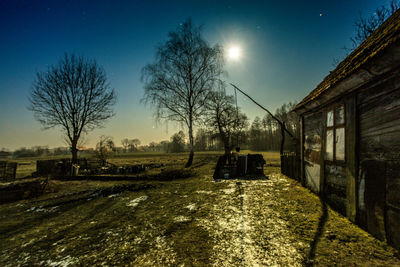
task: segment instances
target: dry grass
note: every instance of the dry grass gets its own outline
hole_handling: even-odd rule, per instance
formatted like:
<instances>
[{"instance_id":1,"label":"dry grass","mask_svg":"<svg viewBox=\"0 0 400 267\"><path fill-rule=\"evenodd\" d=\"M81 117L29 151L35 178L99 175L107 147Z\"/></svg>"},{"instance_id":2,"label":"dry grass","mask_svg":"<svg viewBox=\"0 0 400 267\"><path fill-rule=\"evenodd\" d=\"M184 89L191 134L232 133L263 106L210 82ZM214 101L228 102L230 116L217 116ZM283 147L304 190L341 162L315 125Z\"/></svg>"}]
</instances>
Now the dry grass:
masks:
<instances>
[{"instance_id":1,"label":"dry grass","mask_svg":"<svg viewBox=\"0 0 400 267\"><path fill-rule=\"evenodd\" d=\"M31 265L64 266L71 265L131 265L158 266L162 265L217 266L258 266L299 266L312 263L321 266L390 266L400 266L400 261L395 256L396 251L375 239L327 207L328 216L318 241L314 242L323 210L323 206L317 197L294 181L280 174L278 167L268 167L265 171L270 174L268 180L230 180L217 183L211 179L217 153L197 153L194 164L183 177L179 168L185 164L187 154L167 155L149 155L113 158L114 162L119 164L148 163L164 163L166 170L175 170L161 176L169 176L170 181L158 181L151 179L140 181L87 181L51 181L50 192L36 199L26 200L0 206L0 266ZM279 154L265 153L267 162L278 162ZM148 177L160 175L161 169L155 169ZM315 256L310 258L310 249L315 243Z\"/></svg>"}]
</instances>

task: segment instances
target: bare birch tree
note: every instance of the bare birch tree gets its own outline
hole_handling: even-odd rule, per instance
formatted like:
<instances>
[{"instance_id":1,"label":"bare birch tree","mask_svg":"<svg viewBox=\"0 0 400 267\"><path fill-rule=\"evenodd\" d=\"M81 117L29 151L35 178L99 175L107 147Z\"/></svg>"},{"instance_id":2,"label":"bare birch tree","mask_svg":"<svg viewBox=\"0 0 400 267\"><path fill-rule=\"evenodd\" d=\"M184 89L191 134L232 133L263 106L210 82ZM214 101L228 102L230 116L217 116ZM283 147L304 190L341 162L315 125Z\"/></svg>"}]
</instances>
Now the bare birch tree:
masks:
<instances>
[{"instance_id":1,"label":"bare birch tree","mask_svg":"<svg viewBox=\"0 0 400 267\"><path fill-rule=\"evenodd\" d=\"M207 103L207 108L208 110L206 118L206 125L215 132L217 132L220 139L224 146L224 150L225 154L229 154L234 147L239 145L240 139L248 125L248 120L246 115L242 113L236 108L234 104L234 100L233 96L227 95L222 89L217 91L213 91L210 95L209 101Z\"/></svg>"},{"instance_id":2,"label":"bare birch tree","mask_svg":"<svg viewBox=\"0 0 400 267\"><path fill-rule=\"evenodd\" d=\"M32 91L29 100L30 104L28 108L34 112L35 117L46 129L60 126L66 134L66 139L70 146L73 163L77 162L78 142L83 133L98 127L102 126L105 121L114 115L112 107L116 100L116 96L115 92L108 83L105 72L94 60L87 60L81 57L77 57L73 55L69 56L66 54L57 66L52 66L45 72L38 72L32 86Z\"/></svg>"},{"instance_id":3,"label":"bare birch tree","mask_svg":"<svg viewBox=\"0 0 400 267\"><path fill-rule=\"evenodd\" d=\"M154 63L146 65L142 70L142 80L144 84L144 93L143 102L154 105L155 109L155 114L158 119L164 119L181 123L187 127L188 131L190 152L188 161L185 167L189 167L192 163L194 155L194 145L193 128L205 111L205 104L208 97L213 88L220 82L219 78L222 73L223 60L222 49L217 45L211 48L201 35L201 28L193 26L191 20L188 20L175 31L169 33L168 39L163 45L159 46Z\"/></svg>"}]
</instances>

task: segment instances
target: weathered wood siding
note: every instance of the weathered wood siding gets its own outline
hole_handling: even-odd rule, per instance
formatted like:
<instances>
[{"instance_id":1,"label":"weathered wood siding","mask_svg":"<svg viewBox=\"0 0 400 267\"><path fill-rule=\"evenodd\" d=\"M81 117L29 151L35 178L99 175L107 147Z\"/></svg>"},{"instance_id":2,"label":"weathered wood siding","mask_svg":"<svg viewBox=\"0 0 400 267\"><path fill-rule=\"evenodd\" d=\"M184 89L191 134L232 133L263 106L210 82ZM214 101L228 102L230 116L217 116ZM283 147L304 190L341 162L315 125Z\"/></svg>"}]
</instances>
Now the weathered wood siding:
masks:
<instances>
[{"instance_id":1,"label":"weathered wood siding","mask_svg":"<svg viewBox=\"0 0 400 267\"><path fill-rule=\"evenodd\" d=\"M352 222L356 223L357 209L357 190L358 164L358 129L359 131L358 123L357 100L356 94L349 94L345 99L346 118L345 147L346 176L347 181L346 202L346 215Z\"/></svg>"},{"instance_id":2,"label":"weathered wood siding","mask_svg":"<svg viewBox=\"0 0 400 267\"><path fill-rule=\"evenodd\" d=\"M347 180L346 176L345 167L334 164L326 161L325 164L325 186L324 194L329 204L342 214L346 215L346 192Z\"/></svg>"},{"instance_id":3,"label":"weathered wood siding","mask_svg":"<svg viewBox=\"0 0 400 267\"><path fill-rule=\"evenodd\" d=\"M321 152L323 133L323 112L318 112L304 117L304 169L306 186L310 188L313 192L320 192L321 186L320 176L321 160Z\"/></svg>"},{"instance_id":4,"label":"weathered wood siding","mask_svg":"<svg viewBox=\"0 0 400 267\"><path fill-rule=\"evenodd\" d=\"M374 84L370 84L367 89L358 92L359 125L360 143L359 166L358 195L358 221L374 235L382 240L386 239L400 249L400 72L397 70L384 77L377 80Z\"/></svg>"}]
</instances>

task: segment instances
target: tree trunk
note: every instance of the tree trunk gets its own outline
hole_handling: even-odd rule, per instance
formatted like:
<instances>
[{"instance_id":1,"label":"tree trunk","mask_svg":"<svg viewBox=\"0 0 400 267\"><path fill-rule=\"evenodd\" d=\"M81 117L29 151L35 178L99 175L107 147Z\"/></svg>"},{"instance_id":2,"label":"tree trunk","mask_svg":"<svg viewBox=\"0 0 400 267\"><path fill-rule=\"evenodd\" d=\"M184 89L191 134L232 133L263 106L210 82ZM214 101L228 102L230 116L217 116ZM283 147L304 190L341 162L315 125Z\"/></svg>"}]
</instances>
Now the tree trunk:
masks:
<instances>
[{"instance_id":1,"label":"tree trunk","mask_svg":"<svg viewBox=\"0 0 400 267\"><path fill-rule=\"evenodd\" d=\"M231 150L230 145L229 147L229 142L228 144L226 143L225 142L224 147L225 155L229 155Z\"/></svg>"},{"instance_id":2,"label":"tree trunk","mask_svg":"<svg viewBox=\"0 0 400 267\"><path fill-rule=\"evenodd\" d=\"M74 164L78 162L78 154L77 156L78 152L77 145L77 140L73 140L71 143L71 147L72 159L72 163Z\"/></svg>"},{"instance_id":3,"label":"tree trunk","mask_svg":"<svg viewBox=\"0 0 400 267\"><path fill-rule=\"evenodd\" d=\"M190 152L188 161L185 166L187 168L191 166L193 161L194 155L194 146L193 129L193 123L191 120L189 123L189 142Z\"/></svg>"},{"instance_id":4,"label":"tree trunk","mask_svg":"<svg viewBox=\"0 0 400 267\"><path fill-rule=\"evenodd\" d=\"M223 132L219 133L221 134L221 138L223 143L224 143L224 149L225 155L229 155L231 151L231 145L229 141L230 141L229 137Z\"/></svg>"}]
</instances>

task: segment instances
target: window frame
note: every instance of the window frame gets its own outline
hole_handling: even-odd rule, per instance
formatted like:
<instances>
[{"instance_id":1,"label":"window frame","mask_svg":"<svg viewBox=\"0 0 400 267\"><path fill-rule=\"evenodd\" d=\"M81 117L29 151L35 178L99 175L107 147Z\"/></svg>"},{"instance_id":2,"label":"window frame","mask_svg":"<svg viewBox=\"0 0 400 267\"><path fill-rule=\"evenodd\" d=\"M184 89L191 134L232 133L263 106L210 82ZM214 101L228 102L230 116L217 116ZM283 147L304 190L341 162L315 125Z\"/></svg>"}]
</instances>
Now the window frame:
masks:
<instances>
[{"instance_id":1,"label":"window frame","mask_svg":"<svg viewBox=\"0 0 400 267\"><path fill-rule=\"evenodd\" d=\"M331 106L326 109L325 120L325 125L326 125L325 129L324 142L325 140L324 153L324 157L325 161L342 165L344 165L346 161L346 105L342 101ZM337 159L336 154L336 129L340 129L341 128L345 129L344 130L344 159ZM332 130L333 134L333 146L332 159L327 159L326 157L327 141L327 136L328 130ZM340 107L341 105L343 108L343 123L337 123L336 118L336 109ZM329 112L333 112L333 124L332 126L328 126L328 116Z\"/></svg>"}]
</instances>

